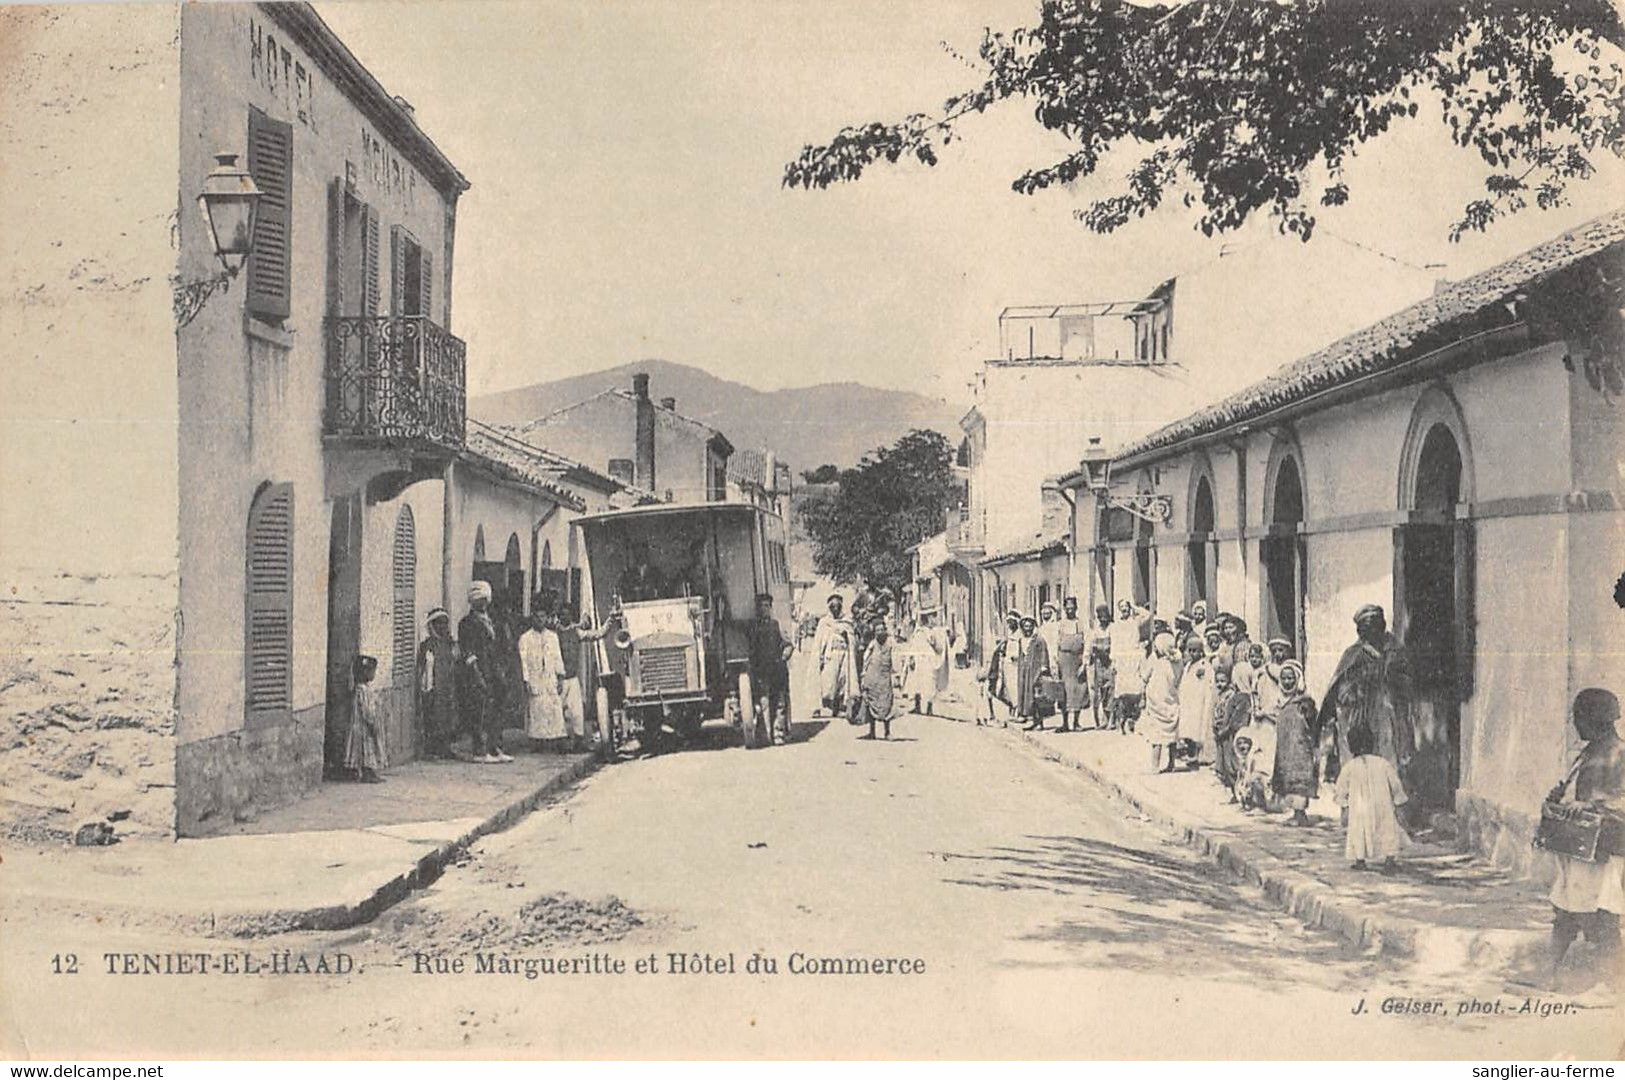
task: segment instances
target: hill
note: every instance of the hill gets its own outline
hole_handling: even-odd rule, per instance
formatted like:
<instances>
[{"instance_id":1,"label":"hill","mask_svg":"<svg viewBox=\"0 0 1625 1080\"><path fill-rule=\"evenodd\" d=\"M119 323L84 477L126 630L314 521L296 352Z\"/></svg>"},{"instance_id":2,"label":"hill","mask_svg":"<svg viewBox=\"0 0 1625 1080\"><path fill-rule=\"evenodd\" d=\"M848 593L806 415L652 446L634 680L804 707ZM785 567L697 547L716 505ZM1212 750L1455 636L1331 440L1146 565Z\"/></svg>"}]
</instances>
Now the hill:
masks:
<instances>
[{"instance_id":1,"label":"hill","mask_svg":"<svg viewBox=\"0 0 1625 1080\"><path fill-rule=\"evenodd\" d=\"M946 402L907 392L878 389L850 382L765 391L717 377L699 368L660 360L644 360L601 371L477 397L469 400L470 415L491 424L518 425L611 388L630 388L633 373L646 372L651 376L651 395L656 399L676 397L678 411L721 430L738 449L769 448L798 473L828 462L847 468L878 447L890 445L905 432L915 427L936 429L957 443L959 412Z\"/></svg>"}]
</instances>

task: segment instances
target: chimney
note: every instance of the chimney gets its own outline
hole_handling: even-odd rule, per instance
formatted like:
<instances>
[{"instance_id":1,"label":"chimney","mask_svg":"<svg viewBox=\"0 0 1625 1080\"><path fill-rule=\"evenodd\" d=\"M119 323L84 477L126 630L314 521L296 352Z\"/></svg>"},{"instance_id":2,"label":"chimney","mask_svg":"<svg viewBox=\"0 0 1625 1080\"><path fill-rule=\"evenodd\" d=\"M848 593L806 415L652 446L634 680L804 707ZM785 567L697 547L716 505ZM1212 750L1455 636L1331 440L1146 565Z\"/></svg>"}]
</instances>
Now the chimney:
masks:
<instances>
[{"instance_id":1,"label":"chimney","mask_svg":"<svg viewBox=\"0 0 1625 1080\"><path fill-rule=\"evenodd\" d=\"M608 461L608 471L611 478L624 486L631 487L635 482L635 466L632 459L616 458Z\"/></svg>"},{"instance_id":2,"label":"chimney","mask_svg":"<svg viewBox=\"0 0 1625 1080\"><path fill-rule=\"evenodd\" d=\"M646 491L655 491L655 426L654 405L649 396L649 374L637 373L633 377L636 414L635 423L635 484Z\"/></svg>"},{"instance_id":3,"label":"chimney","mask_svg":"<svg viewBox=\"0 0 1625 1080\"><path fill-rule=\"evenodd\" d=\"M666 411L675 412L676 408L676 398L667 396L660 399L660 407Z\"/></svg>"},{"instance_id":4,"label":"chimney","mask_svg":"<svg viewBox=\"0 0 1625 1080\"><path fill-rule=\"evenodd\" d=\"M776 453L770 450L764 454L764 474L763 483L764 491L770 500L776 498L778 491L778 465Z\"/></svg>"}]
</instances>

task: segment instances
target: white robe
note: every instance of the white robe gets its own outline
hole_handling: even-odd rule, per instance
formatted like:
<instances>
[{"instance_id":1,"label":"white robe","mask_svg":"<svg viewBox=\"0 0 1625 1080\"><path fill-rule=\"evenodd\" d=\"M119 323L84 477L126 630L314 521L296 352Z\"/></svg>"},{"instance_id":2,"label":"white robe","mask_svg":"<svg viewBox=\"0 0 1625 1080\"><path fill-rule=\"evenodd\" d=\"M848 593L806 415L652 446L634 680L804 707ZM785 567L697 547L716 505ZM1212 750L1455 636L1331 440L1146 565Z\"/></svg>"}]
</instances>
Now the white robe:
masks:
<instances>
[{"instance_id":1,"label":"white robe","mask_svg":"<svg viewBox=\"0 0 1625 1080\"><path fill-rule=\"evenodd\" d=\"M1211 668L1207 659L1186 664L1179 686L1179 720L1178 731L1180 738L1194 741L1199 747L1199 754L1208 750L1212 742L1213 690Z\"/></svg>"},{"instance_id":2,"label":"white robe","mask_svg":"<svg viewBox=\"0 0 1625 1080\"><path fill-rule=\"evenodd\" d=\"M522 635L518 644L521 675L527 693L526 734L534 739L555 739L565 737L570 733L565 719L560 683L564 671L562 655L557 636L553 631L532 628Z\"/></svg>"},{"instance_id":3,"label":"white robe","mask_svg":"<svg viewBox=\"0 0 1625 1080\"><path fill-rule=\"evenodd\" d=\"M1397 772L1392 764L1380 756L1364 755L1355 758L1342 767L1336 786L1336 803L1349 809L1344 855L1351 860L1373 861L1383 860L1398 854L1404 846L1406 837L1395 808L1406 801L1406 794Z\"/></svg>"}]
</instances>

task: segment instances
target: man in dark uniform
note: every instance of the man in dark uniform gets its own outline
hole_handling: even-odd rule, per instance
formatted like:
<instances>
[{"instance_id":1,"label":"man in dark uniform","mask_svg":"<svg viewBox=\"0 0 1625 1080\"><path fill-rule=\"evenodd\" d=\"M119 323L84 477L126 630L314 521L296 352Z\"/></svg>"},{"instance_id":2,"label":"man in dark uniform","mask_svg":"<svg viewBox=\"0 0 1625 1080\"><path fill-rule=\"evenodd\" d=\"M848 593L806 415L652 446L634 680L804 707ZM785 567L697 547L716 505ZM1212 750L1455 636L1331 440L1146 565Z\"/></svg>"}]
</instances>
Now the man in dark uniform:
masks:
<instances>
[{"instance_id":1,"label":"man in dark uniform","mask_svg":"<svg viewBox=\"0 0 1625 1080\"><path fill-rule=\"evenodd\" d=\"M492 591L488 582L474 581L468 592L470 611L458 624L458 641L462 656L460 667L459 705L464 725L472 735L472 759L481 763L499 763L513 760L502 751L500 706L504 688L504 665L498 633L490 612Z\"/></svg>"},{"instance_id":2,"label":"man in dark uniform","mask_svg":"<svg viewBox=\"0 0 1625 1080\"><path fill-rule=\"evenodd\" d=\"M758 701L765 701L767 718L774 743L781 744L790 740L790 712L788 660L791 650L774 615L772 594L762 593L756 599L756 615L748 631L750 671L754 695Z\"/></svg>"}]
</instances>

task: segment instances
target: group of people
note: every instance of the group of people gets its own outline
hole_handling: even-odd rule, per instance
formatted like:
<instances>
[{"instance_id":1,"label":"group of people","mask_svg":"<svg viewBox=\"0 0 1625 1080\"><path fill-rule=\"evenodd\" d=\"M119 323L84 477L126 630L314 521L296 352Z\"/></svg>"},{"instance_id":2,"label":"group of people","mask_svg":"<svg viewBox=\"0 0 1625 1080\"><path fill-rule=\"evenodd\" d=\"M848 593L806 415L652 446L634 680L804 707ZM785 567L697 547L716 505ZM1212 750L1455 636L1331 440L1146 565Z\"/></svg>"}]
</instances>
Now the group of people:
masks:
<instances>
[{"instance_id":1,"label":"group of people","mask_svg":"<svg viewBox=\"0 0 1625 1080\"><path fill-rule=\"evenodd\" d=\"M488 582L474 581L468 590L468 609L453 634L450 613L437 606L426 615L426 633L417 650L414 684L418 720L424 741L423 756L432 759L461 758L486 765L513 761L502 744L502 731L511 724L521 727L536 747L552 750L580 749L587 740L583 680L578 677L584 661L590 663L593 633L577 626L554 597L539 594L530 617L493 609L493 591ZM364 654L353 661L351 722L343 762L352 778L378 783L386 758L377 692L373 685L378 660ZM465 756L454 752L453 744L465 735L470 749Z\"/></svg>"},{"instance_id":2,"label":"group of people","mask_svg":"<svg viewBox=\"0 0 1625 1080\"><path fill-rule=\"evenodd\" d=\"M1247 812L1289 812L1288 825L1309 826L1308 808L1323 782L1337 782L1337 801L1348 809L1346 851L1357 869L1378 862L1391 871L1405 835L1397 809L1408 801L1402 776L1415 746L1410 724L1410 674L1403 646L1388 630L1382 607L1366 604L1354 614L1358 640L1343 654L1322 708L1307 693L1304 667L1286 637L1255 643L1243 618L1223 611L1210 617L1205 601L1167 621L1128 601L1099 606L1087 625L1079 618L1077 600L1068 597L1058 606L1044 602L1037 617L1011 610L983 675L987 716L978 711L977 723L1000 722L1039 732L1056 715L1058 732L1081 731L1086 711L1095 729L1137 734L1147 743L1150 770L1163 773L1209 765L1228 799Z\"/></svg>"},{"instance_id":3,"label":"group of people","mask_svg":"<svg viewBox=\"0 0 1625 1080\"><path fill-rule=\"evenodd\" d=\"M840 593L827 598L827 611L814 628L811 647L817 674L821 707L815 713L844 716L854 725L868 724L868 738L890 738L891 724L906 704L916 712L931 713L935 697L947 688L953 642L951 633L939 626L935 610L922 610L915 621L897 624L885 599L859 595L849 616Z\"/></svg>"}]
</instances>

